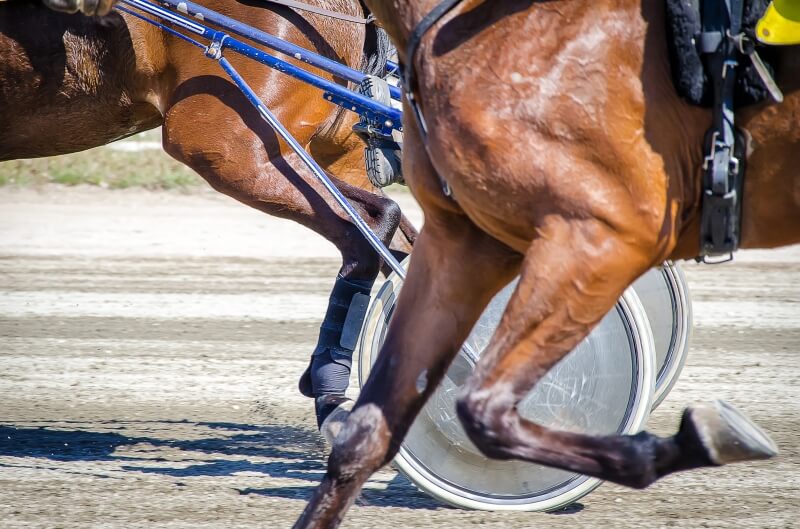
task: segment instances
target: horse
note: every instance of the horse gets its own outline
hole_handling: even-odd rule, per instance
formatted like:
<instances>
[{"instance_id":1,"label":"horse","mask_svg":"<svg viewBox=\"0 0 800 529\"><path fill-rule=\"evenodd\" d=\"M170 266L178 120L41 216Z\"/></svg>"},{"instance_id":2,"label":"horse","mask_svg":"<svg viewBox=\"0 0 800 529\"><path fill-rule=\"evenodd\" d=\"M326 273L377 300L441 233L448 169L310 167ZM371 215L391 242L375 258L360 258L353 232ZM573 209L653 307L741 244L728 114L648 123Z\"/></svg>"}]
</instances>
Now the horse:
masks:
<instances>
[{"instance_id":1,"label":"horse","mask_svg":"<svg viewBox=\"0 0 800 529\"><path fill-rule=\"evenodd\" d=\"M277 136L214 61L204 60L196 48L134 17L115 13L100 18L56 13L38 3L11 0L0 5L0 160L40 157L69 153L95 147L162 125L164 151L202 176L214 189L262 212L298 222L326 238L340 250L342 261L310 365L300 380L300 391L315 399L320 425L333 404L339 404L347 386L352 349L340 344L344 317L355 293L368 293L382 266L381 259L322 185ZM382 241L400 256L409 253L417 232L394 203L366 178L363 141L351 130L358 117L325 101L317 90L283 74L239 57L230 57L231 62L302 145L307 148ZM389 45L374 25L356 25L267 3L211 0L204 5L348 65L374 73L384 68ZM365 16L360 0L317 0L316 6L354 16ZM328 74L321 76L343 84Z\"/></svg>"},{"instance_id":2,"label":"horse","mask_svg":"<svg viewBox=\"0 0 800 529\"><path fill-rule=\"evenodd\" d=\"M459 2L424 35L413 57L406 50L417 26L440 0L365 2L392 37L403 64L417 72L411 89L422 119L405 98L404 176L427 218L415 246L384 345L358 400L334 442L324 477L294 527L337 527L366 479L395 455L414 418L441 379L479 315L495 293L517 274L522 276L499 325L457 400L456 412L472 442L488 457L525 460L641 489L674 472L774 456L778 450L766 434L729 404L719 402L686 408L677 434L662 438L645 431L631 436L595 436L551 429L521 417L515 407L544 374L580 342L638 276L664 259L690 259L700 254L701 192L704 136L712 121L712 111L681 100L671 80L664 2L649 0ZM779 66L777 80L786 95L782 103L763 102L737 111L736 124L746 131L749 142L739 245L744 248L771 248L800 242L800 56L794 49L774 49Z\"/></svg>"}]
</instances>

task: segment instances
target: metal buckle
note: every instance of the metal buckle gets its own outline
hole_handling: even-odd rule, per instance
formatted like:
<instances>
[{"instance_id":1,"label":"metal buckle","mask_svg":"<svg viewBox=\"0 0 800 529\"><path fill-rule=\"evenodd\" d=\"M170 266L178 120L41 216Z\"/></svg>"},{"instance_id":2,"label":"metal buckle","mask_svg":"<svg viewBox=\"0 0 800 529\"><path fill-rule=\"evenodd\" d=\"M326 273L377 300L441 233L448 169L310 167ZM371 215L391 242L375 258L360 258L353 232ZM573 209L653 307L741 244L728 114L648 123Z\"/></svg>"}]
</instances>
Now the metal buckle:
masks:
<instances>
[{"instance_id":1,"label":"metal buckle","mask_svg":"<svg viewBox=\"0 0 800 529\"><path fill-rule=\"evenodd\" d=\"M733 261L734 257L733 256L733 252L729 252L727 255L718 260L711 260L708 255L703 255L695 258L696 262L699 262L704 264L715 265L722 264Z\"/></svg>"},{"instance_id":2,"label":"metal buckle","mask_svg":"<svg viewBox=\"0 0 800 529\"><path fill-rule=\"evenodd\" d=\"M711 139L711 148L709 153L705 158L704 156L703 167L704 171L708 169L710 163L713 163L716 152L716 149L718 144L717 140L719 136L719 131L713 131Z\"/></svg>"},{"instance_id":3,"label":"metal buckle","mask_svg":"<svg viewBox=\"0 0 800 529\"><path fill-rule=\"evenodd\" d=\"M221 38L215 37L209 44L206 48L204 53L208 57L212 59L217 60L222 57L223 45L224 41L229 37L223 34Z\"/></svg>"},{"instance_id":4,"label":"metal buckle","mask_svg":"<svg viewBox=\"0 0 800 529\"><path fill-rule=\"evenodd\" d=\"M738 158L732 155L731 156L729 162L730 166L729 168L730 172L734 173L734 174L738 175L739 173L740 162Z\"/></svg>"}]
</instances>

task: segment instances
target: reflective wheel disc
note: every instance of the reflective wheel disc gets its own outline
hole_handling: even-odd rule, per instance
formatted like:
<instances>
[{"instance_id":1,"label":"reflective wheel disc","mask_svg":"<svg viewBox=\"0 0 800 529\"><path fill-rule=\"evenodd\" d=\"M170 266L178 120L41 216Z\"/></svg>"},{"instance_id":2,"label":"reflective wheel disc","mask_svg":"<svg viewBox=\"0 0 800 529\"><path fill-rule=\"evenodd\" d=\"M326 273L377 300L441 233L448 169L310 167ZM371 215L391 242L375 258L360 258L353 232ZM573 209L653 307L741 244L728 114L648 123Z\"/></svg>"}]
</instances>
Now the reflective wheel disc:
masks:
<instances>
[{"instance_id":1,"label":"reflective wheel disc","mask_svg":"<svg viewBox=\"0 0 800 529\"><path fill-rule=\"evenodd\" d=\"M493 333L513 291L515 281L499 293L488 306L439 386L414 423L393 463L418 487L441 500L460 507L491 510L551 510L573 502L599 485L599 480L572 473L517 461L498 461L484 457L467 438L455 414L455 399ZM593 332L545 377L519 405L522 415L541 424L565 430L597 434L632 433L642 428L651 408L655 381L655 353L652 336L644 309L635 292L630 288ZM398 278L391 276L379 292L370 309L361 338L359 380L363 384L380 350L400 285Z\"/></svg>"},{"instance_id":2,"label":"reflective wheel disc","mask_svg":"<svg viewBox=\"0 0 800 529\"><path fill-rule=\"evenodd\" d=\"M681 372L688 354L692 322L692 310L688 287L684 274L677 264L666 262L663 266L654 268L637 280L633 286L646 312L654 338L657 370L656 379L656 388L653 408L657 407L672 389Z\"/></svg>"}]
</instances>

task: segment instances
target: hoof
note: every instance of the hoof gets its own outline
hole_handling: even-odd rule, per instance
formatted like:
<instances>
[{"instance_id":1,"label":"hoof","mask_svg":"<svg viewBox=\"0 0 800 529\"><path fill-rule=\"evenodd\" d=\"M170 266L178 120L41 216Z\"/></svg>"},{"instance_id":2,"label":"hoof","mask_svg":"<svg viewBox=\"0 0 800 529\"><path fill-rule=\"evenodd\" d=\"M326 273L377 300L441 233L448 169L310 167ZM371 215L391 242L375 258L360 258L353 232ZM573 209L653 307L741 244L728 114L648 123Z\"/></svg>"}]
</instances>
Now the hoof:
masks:
<instances>
[{"instance_id":1,"label":"hoof","mask_svg":"<svg viewBox=\"0 0 800 529\"><path fill-rule=\"evenodd\" d=\"M716 401L710 404L699 404L686 409L680 429L682 436L693 438L693 444L699 443L712 464L719 465L742 461L768 459L778 454L777 447L770 437L759 427L743 414L724 401Z\"/></svg>"},{"instance_id":2,"label":"hoof","mask_svg":"<svg viewBox=\"0 0 800 529\"><path fill-rule=\"evenodd\" d=\"M307 368L301 376L298 384L298 388L301 394L309 398L314 398L312 381L311 374L311 365L313 361L313 356L312 356Z\"/></svg>"},{"instance_id":3,"label":"hoof","mask_svg":"<svg viewBox=\"0 0 800 529\"><path fill-rule=\"evenodd\" d=\"M328 445L332 445L334 439L338 436L354 405L353 401L344 397L332 395L327 395L317 399L318 418L320 431Z\"/></svg>"}]
</instances>

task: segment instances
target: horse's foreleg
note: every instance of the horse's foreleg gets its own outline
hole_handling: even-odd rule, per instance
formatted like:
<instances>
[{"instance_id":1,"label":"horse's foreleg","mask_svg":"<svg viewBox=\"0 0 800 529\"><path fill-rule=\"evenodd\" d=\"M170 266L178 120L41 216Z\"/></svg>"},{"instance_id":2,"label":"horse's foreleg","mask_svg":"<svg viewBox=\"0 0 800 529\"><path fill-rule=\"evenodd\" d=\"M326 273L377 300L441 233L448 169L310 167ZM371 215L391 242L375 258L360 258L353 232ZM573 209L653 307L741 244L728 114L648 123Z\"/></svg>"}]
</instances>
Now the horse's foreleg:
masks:
<instances>
[{"instance_id":1,"label":"horse's foreleg","mask_svg":"<svg viewBox=\"0 0 800 529\"><path fill-rule=\"evenodd\" d=\"M407 276L381 352L352 412L334 442L327 473L296 526L321 528L336 527L367 478L377 469L392 459L414 418L434 390L483 309L494 293L512 278L521 258L478 230L463 216L450 214L448 219L428 219L416 244Z\"/></svg>"},{"instance_id":2,"label":"horse's foreleg","mask_svg":"<svg viewBox=\"0 0 800 529\"><path fill-rule=\"evenodd\" d=\"M772 456L775 449L769 438L739 413L726 405L691 408L685 413L679 433L664 439L645 432L630 436L614 435L598 437L552 430L521 417L516 407L537 381L587 335L592 327L612 308L625 286L649 266L648 256L599 220L550 219L541 231L543 236L534 240L526 256L521 279L497 330L457 403L458 414L472 441L488 456L501 459L521 459L580 473L634 487L645 487L664 475L681 470Z\"/></svg>"}]
</instances>

